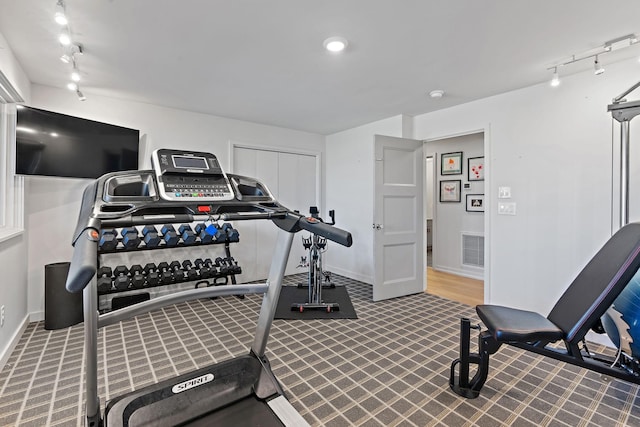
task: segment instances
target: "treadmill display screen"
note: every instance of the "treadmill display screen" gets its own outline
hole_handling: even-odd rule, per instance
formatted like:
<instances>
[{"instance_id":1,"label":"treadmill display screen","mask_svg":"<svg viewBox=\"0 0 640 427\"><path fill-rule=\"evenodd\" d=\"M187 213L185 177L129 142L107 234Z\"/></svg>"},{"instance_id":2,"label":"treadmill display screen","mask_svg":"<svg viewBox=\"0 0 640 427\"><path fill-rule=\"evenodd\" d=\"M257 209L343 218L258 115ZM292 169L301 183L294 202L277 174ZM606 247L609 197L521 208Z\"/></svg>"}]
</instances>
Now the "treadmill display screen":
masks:
<instances>
[{"instance_id":1,"label":"treadmill display screen","mask_svg":"<svg viewBox=\"0 0 640 427\"><path fill-rule=\"evenodd\" d=\"M202 157L180 156L176 155L172 156L174 167L178 168L187 169L193 168L198 169L209 169L206 159Z\"/></svg>"}]
</instances>

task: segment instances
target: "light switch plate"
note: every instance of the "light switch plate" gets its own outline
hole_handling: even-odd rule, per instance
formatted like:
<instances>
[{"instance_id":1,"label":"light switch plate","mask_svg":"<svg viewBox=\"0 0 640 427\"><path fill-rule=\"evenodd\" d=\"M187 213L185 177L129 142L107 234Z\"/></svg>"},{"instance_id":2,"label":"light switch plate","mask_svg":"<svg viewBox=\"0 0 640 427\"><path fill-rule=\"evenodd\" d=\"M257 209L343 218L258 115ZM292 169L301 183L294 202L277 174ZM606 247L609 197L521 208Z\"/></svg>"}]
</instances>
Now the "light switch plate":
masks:
<instances>
[{"instance_id":1,"label":"light switch plate","mask_svg":"<svg viewBox=\"0 0 640 427\"><path fill-rule=\"evenodd\" d=\"M503 186L504 187L499 187L498 198L500 199L504 199L511 198L511 187Z\"/></svg>"},{"instance_id":2,"label":"light switch plate","mask_svg":"<svg viewBox=\"0 0 640 427\"><path fill-rule=\"evenodd\" d=\"M503 215L516 215L516 203L514 202L499 202L498 205L498 214Z\"/></svg>"}]
</instances>

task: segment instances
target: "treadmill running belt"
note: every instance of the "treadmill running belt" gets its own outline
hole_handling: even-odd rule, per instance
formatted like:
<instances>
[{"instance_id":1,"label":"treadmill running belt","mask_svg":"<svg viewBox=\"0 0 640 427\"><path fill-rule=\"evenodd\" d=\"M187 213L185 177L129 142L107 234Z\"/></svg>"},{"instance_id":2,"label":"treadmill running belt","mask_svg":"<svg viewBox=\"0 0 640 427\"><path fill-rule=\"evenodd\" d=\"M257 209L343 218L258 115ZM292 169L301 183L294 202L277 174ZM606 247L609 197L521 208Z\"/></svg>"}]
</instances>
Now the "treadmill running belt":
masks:
<instances>
[{"instance_id":1,"label":"treadmill running belt","mask_svg":"<svg viewBox=\"0 0 640 427\"><path fill-rule=\"evenodd\" d=\"M251 395L226 407L217 410L200 418L191 421L181 425L196 426L231 426L280 427L285 426L271 410L267 402L259 399L254 395Z\"/></svg>"}]
</instances>

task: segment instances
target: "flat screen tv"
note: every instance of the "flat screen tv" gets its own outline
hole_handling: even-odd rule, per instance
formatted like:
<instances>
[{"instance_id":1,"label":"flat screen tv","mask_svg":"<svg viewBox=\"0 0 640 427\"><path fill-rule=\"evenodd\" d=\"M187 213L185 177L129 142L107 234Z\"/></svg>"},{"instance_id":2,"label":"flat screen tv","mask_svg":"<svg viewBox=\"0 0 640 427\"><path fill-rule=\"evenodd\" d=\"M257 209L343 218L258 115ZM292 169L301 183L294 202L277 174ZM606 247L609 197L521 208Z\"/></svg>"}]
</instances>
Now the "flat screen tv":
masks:
<instances>
[{"instance_id":1,"label":"flat screen tv","mask_svg":"<svg viewBox=\"0 0 640 427\"><path fill-rule=\"evenodd\" d=\"M82 178L97 178L108 172L138 169L139 131L127 128L20 105L17 111L16 142L16 174Z\"/></svg>"}]
</instances>

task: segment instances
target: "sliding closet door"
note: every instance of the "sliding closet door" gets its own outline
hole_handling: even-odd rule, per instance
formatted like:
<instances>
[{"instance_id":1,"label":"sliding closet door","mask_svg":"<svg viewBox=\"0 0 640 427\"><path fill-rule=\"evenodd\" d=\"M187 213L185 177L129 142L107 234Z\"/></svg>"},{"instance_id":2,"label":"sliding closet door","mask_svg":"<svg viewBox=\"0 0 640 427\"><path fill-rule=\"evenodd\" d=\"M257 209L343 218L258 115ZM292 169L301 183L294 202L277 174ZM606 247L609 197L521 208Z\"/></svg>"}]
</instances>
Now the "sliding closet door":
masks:
<instances>
[{"instance_id":1,"label":"sliding closet door","mask_svg":"<svg viewBox=\"0 0 640 427\"><path fill-rule=\"evenodd\" d=\"M318 155L304 154L254 148L234 146L232 173L254 177L266 184L278 201L291 210L298 210L304 214L308 213L310 206L318 206L319 198ZM234 224L240 232L240 240L237 258L243 269L241 281L261 280L267 277L273 252L275 248L277 229L270 221L245 221ZM309 237L307 232L299 232L295 237L286 271L287 275L306 271L306 269L297 267L302 257L307 255L302 245L301 236Z\"/></svg>"}]
</instances>

